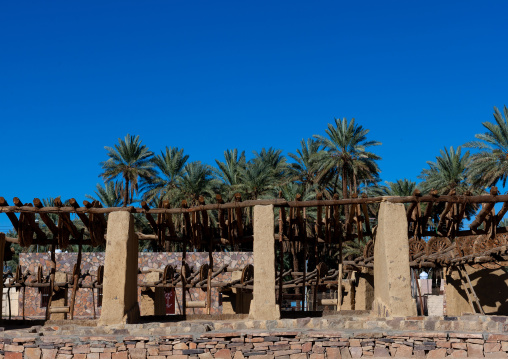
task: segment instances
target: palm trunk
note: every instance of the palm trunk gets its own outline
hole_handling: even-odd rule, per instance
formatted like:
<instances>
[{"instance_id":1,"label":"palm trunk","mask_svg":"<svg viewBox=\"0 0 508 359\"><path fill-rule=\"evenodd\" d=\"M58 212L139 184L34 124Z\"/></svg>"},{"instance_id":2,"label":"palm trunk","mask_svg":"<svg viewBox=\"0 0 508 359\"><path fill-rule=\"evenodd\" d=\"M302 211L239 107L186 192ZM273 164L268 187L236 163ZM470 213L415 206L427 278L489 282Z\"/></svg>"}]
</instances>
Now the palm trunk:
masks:
<instances>
[{"instance_id":1,"label":"palm trunk","mask_svg":"<svg viewBox=\"0 0 508 359\"><path fill-rule=\"evenodd\" d=\"M124 197L124 201L123 206L126 207L129 199L129 179L127 178L125 178L125 186Z\"/></svg>"}]
</instances>

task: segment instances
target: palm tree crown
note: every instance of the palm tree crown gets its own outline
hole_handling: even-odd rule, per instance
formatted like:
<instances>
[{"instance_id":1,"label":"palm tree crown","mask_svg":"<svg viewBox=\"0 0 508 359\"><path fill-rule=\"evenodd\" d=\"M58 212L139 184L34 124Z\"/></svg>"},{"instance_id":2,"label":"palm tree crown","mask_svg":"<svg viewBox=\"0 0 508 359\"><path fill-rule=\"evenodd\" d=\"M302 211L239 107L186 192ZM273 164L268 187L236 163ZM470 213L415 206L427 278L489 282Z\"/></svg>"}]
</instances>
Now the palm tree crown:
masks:
<instances>
[{"instance_id":1,"label":"palm tree crown","mask_svg":"<svg viewBox=\"0 0 508 359\"><path fill-rule=\"evenodd\" d=\"M494 118L496 123L484 122L481 124L489 131L482 134L476 134L474 137L481 141L470 141L463 146L480 150L481 151L472 155L472 162L469 171L469 175L473 184L485 187L489 187L496 184L500 179L505 187L508 176L508 108L504 105L504 118L498 108L494 107Z\"/></svg>"},{"instance_id":2,"label":"palm tree crown","mask_svg":"<svg viewBox=\"0 0 508 359\"><path fill-rule=\"evenodd\" d=\"M423 191L427 192L433 189L437 190L439 194L447 194L450 190L455 189L459 193L464 193L470 189L467 174L467 169L472 161L468 150L462 155L460 145L455 151L453 147L449 149L440 150L440 156L436 156L436 162L428 161L429 169L423 169L419 177L424 181L421 185Z\"/></svg>"},{"instance_id":3,"label":"palm tree crown","mask_svg":"<svg viewBox=\"0 0 508 359\"><path fill-rule=\"evenodd\" d=\"M125 181L123 206L127 206L129 202L129 192L132 199L134 192L138 193L138 177L147 179L155 175L151 158L153 154L146 146L141 144L139 136L132 136L127 133L125 140L119 139L119 143L112 148L106 146L105 148L108 152L109 160L100 163L104 171L101 175L106 182L108 182L120 177Z\"/></svg>"},{"instance_id":4,"label":"palm tree crown","mask_svg":"<svg viewBox=\"0 0 508 359\"><path fill-rule=\"evenodd\" d=\"M379 156L367 151L367 148L381 144L380 142L367 140L367 135L370 131L364 128L360 125L356 125L354 118L349 122L345 119L335 119L335 126L328 123L328 129L324 132L329 136L313 135L327 150L328 154L328 158L325 169L329 171L334 171L336 176L340 175L342 179L342 186L343 198L348 198L348 185L352 193L356 192L358 180L362 179L367 180L375 180L379 174L379 169L375 161L381 159Z\"/></svg>"}]
</instances>

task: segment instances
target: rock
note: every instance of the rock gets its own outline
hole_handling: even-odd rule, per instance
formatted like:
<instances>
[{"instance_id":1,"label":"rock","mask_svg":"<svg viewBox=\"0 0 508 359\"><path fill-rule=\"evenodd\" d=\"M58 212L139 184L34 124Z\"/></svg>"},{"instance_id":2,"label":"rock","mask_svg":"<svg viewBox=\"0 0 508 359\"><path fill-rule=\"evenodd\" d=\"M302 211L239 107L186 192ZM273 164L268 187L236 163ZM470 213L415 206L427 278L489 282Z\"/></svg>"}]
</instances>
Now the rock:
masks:
<instances>
[{"instance_id":1,"label":"rock","mask_svg":"<svg viewBox=\"0 0 508 359\"><path fill-rule=\"evenodd\" d=\"M427 359L434 359L441 358L445 358L447 354L446 349L447 348L439 348L441 349L437 349L429 351L428 356L427 354Z\"/></svg>"},{"instance_id":2,"label":"rock","mask_svg":"<svg viewBox=\"0 0 508 359\"><path fill-rule=\"evenodd\" d=\"M217 359L231 359L231 350L229 349L221 349L216 352L214 357Z\"/></svg>"},{"instance_id":3,"label":"rock","mask_svg":"<svg viewBox=\"0 0 508 359\"><path fill-rule=\"evenodd\" d=\"M492 342L488 342L484 344L484 351L485 353L490 352L496 352L500 351L501 347L501 345L500 343Z\"/></svg>"},{"instance_id":4,"label":"rock","mask_svg":"<svg viewBox=\"0 0 508 359\"><path fill-rule=\"evenodd\" d=\"M390 353L389 352L385 347L375 347L374 350L374 357L390 357Z\"/></svg>"},{"instance_id":5,"label":"rock","mask_svg":"<svg viewBox=\"0 0 508 359\"><path fill-rule=\"evenodd\" d=\"M404 358L411 357L413 353L413 348L409 346L404 345L400 345L396 352L395 357L402 357Z\"/></svg>"},{"instance_id":6,"label":"rock","mask_svg":"<svg viewBox=\"0 0 508 359\"><path fill-rule=\"evenodd\" d=\"M483 355L483 345L479 344L467 343L467 352L469 357L482 357Z\"/></svg>"},{"instance_id":7,"label":"rock","mask_svg":"<svg viewBox=\"0 0 508 359\"><path fill-rule=\"evenodd\" d=\"M24 356L25 354L25 359L40 359L41 357L42 352L41 351L39 348L26 348L25 351Z\"/></svg>"}]
</instances>

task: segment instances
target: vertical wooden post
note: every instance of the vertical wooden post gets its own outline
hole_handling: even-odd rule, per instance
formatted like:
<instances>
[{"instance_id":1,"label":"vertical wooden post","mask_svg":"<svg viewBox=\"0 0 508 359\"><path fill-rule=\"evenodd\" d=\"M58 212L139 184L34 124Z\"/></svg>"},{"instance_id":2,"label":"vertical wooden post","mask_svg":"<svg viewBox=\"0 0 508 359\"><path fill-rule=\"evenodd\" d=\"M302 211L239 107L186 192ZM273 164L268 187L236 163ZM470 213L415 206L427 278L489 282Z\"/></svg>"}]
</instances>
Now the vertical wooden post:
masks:
<instances>
[{"instance_id":1,"label":"vertical wooden post","mask_svg":"<svg viewBox=\"0 0 508 359\"><path fill-rule=\"evenodd\" d=\"M5 241L6 241L5 237L5 233L0 232L0 258L2 258L0 272L0 278L3 278L3 264L4 260L5 248ZM2 301L3 301L3 279L0 282L0 291L2 294ZM2 312L3 304L5 303L1 302L0 303L0 321L2 318ZM10 300L9 302L9 307L10 305Z\"/></svg>"}]
</instances>

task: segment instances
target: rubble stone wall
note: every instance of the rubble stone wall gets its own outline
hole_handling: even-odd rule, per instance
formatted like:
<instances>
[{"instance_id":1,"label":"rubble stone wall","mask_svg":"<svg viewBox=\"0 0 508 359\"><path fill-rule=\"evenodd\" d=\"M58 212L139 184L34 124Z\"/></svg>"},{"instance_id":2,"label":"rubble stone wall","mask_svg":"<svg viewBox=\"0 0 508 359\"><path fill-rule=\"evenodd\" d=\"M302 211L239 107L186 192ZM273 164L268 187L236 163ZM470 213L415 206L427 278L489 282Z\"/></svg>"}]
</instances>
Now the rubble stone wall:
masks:
<instances>
[{"instance_id":1,"label":"rubble stone wall","mask_svg":"<svg viewBox=\"0 0 508 359\"><path fill-rule=\"evenodd\" d=\"M19 316L23 316L23 305L25 318L40 319L45 317L46 308L40 306L41 300L41 291L37 288L25 288L25 294L22 288L19 293ZM138 266L141 271L147 271L151 269L163 269L167 264L180 268L182 252L164 253L141 252L138 258ZM94 318L94 306L95 308L95 317L100 317L101 308L97 306L98 289L94 289L93 294L91 289L83 288L78 290L76 297L75 318L79 319ZM253 257L251 252L215 252L214 257L214 267L219 267L227 263L230 268L242 268L248 264L253 264ZM42 264L44 276L49 275L51 262L49 253L21 253L20 258L20 263L24 270L29 269L31 273L36 273L37 264ZM82 253L81 272L95 275L99 266L104 264L104 252ZM56 253L57 272L66 272L70 278L77 257L77 253ZM187 262L195 271L203 264L208 263L208 252L188 252L186 256ZM222 307L219 301L219 292L213 287L212 292L212 314L222 314ZM200 289L190 289L192 300L205 300L206 292ZM176 288L176 314L180 314L181 290ZM221 281L225 281L231 279L231 272L225 272L216 278ZM188 314L205 314L205 309L188 309ZM141 273L138 277L138 282L143 282L145 275ZM141 302L141 289L138 287L138 302ZM89 275L83 283L89 283L93 280ZM68 290L68 301L70 304L70 297L72 290Z\"/></svg>"}]
</instances>

